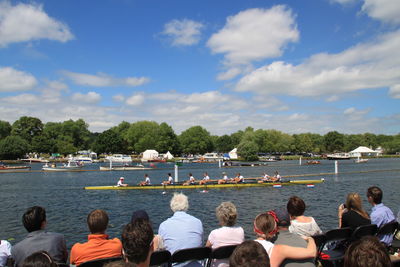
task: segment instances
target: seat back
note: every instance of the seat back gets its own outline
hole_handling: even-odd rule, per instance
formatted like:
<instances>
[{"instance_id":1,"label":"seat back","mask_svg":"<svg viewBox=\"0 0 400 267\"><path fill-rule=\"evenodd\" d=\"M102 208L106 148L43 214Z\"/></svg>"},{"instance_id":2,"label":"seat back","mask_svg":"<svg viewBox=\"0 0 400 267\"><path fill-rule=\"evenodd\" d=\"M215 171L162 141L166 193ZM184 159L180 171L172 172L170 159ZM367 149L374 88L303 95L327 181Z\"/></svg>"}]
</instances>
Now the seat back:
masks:
<instances>
[{"instance_id":1,"label":"seat back","mask_svg":"<svg viewBox=\"0 0 400 267\"><path fill-rule=\"evenodd\" d=\"M208 259L210 256L211 252L211 248L207 247L198 247L194 248L191 248L178 250L173 253L172 258L172 262L175 263L190 261L201 260Z\"/></svg>"},{"instance_id":2,"label":"seat back","mask_svg":"<svg viewBox=\"0 0 400 267\"><path fill-rule=\"evenodd\" d=\"M88 261L83 263L78 266L82 267L102 267L104 264L115 261L121 261L122 259L122 257L108 257L110 258L105 258Z\"/></svg>"},{"instance_id":3,"label":"seat back","mask_svg":"<svg viewBox=\"0 0 400 267\"><path fill-rule=\"evenodd\" d=\"M157 266L166 264L167 266L171 266L171 254L169 251L165 250L160 250L162 251L156 251L151 254L150 261L150 266Z\"/></svg>"},{"instance_id":4,"label":"seat back","mask_svg":"<svg viewBox=\"0 0 400 267\"><path fill-rule=\"evenodd\" d=\"M207 267L211 266L213 260L216 259L218 260L223 259L228 259L231 255L235 249L238 245L229 245L227 246L223 246L211 251L210 258L209 256Z\"/></svg>"},{"instance_id":5,"label":"seat back","mask_svg":"<svg viewBox=\"0 0 400 267\"><path fill-rule=\"evenodd\" d=\"M397 230L399 226L399 223L397 221L394 221L387 223L381 226L378 230L376 235L378 236L383 235L394 235Z\"/></svg>"},{"instance_id":6,"label":"seat back","mask_svg":"<svg viewBox=\"0 0 400 267\"><path fill-rule=\"evenodd\" d=\"M357 240L365 236L375 236L378 230L377 225L373 224L368 224L370 225L363 225L356 228L353 233L351 237L351 239L352 241Z\"/></svg>"},{"instance_id":7,"label":"seat back","mask_svg":"<svg viewBox=\"0 0 400 267\"><path fill-rule=\"evenodd\" d=\"M326 235L326 242L336 241L340 241L349 239L351 237L352 233L353 232L351 228L347 227L343 227L345 228L340 228L331 230L327 232L326 231L325 237Z\"/></svg>"},{"instance_id":8,"label":"seat back","mask_svg":"<svg viewBox=\"0 0 400 267\"><path fill-rule=\"evenodd\" d=\"M324 234L318 234L311 237L313 238L317 248L317 254L315 258L315 259L316 264L319 258L320 253L322 252L323 248L327 241L327 236Z\"/></svg>"}]
</instances>

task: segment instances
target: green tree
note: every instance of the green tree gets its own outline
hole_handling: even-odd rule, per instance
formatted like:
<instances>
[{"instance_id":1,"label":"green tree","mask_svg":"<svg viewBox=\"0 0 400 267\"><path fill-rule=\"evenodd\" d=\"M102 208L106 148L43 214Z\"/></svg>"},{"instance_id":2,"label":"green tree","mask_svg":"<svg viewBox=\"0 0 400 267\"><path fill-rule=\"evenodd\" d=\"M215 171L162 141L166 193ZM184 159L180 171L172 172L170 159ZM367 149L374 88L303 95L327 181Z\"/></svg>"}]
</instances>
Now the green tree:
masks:
<instances>
[{"instance_id":1,"label":"green tree","mask_svg":"<svg viewBox=\"0 0 400 267\"><path fill-rule=\"evenodd\" d=\"M8 136L6 137L0 141L0 159L9 159L11 160L21 158L27 153L29 152L29 145L27 141L22 138L18 136Z\"/></svg>"},{"instance_id":2,"label":"green tree","mask_svg":"<svg viewBox=\"0 0 400 267\"><path fill-rule=\"evenodd\" d=\"M295 150L300 153L303 152L313 152L313 145L312 140L309 134L310 133L304 133L300 134L297 134L293 135L294 140L293 141L295 145Z\"/></svg>"},{"instance_id":3,"label":"green tree","mask_svg":"<svg viewBox=\"0 0 400 267\"><path fill-rule=\"evenodd\" d=\"M207 152L211 152L213 149L213 144L211 139L210 134L207 130L200 126L193 126L184 131L179 135L178 139L182 147L182 151L185 153L198 154L196 153L203 154Z\"/></svg>"},{"instance_id":4,"label":"green tree","mask_svg":"<svg viewBox=\"0 0 400 267\"><path fill-rule=\"evenodd\" d=\"M224 135L217 138L215 142L215 148L217 152L224 153L231 151L234 147L232 143L232 140L230 136L228 135Z\"/></svg>"},{"instance_id":5,"label":"green tree","mask_svg":"<svg viewBox=\"0 0 400 267\"><path fill-rule=\"evenodd\" d=\"M247 161L254 161L258 160L258 148L257 144L253 141L245 140L243 140L239 145L237 149L238 155Z\"/></svg>"},{"instance_id":6,"label":"green tree","mask_svg":"<svg viewBox=\"0 0 400 267\"><path fill-rule=\"evenodd\" d=\"M95 140L92 146L92 150L99 154L100 153L126 153L127 151L127 147L126 143L120 135L120 134L111 129L109 129L99 134L97 138Z\"/></svg>"},{"instance_id":7,"label":"green tree","mask_svg":"<svg viewBox=\"0 0 400 267\"><path fill-rule=\"evenodd\" d=\"M75 147L79 150L87 148L90 138L90 133L88 129L88 125L83 119L79 119L75 121L71 120L65 121L62 124L62 135L70 137L69 141L70 140L72 141L71 145ZM71 152L75 154L76 151ZM67 139L63 138L61 139L66 140L67 140Z\"/></svg>"},{"instance_id":8,"label":"green tree","mask_svg":"<svg viewBox=\"0 0 400 267\"><path fill-rule=\"evenodd\" d=\"M126 134L126 137L129 145L135 152L139 153L143 152L148 149L155 149L158 139L158 134L159 126L157 122L151 121L140 121L135 123L131 124Z\"/></svg>"},{"instance_id":9,"label":"green tree","mask_svg":"<svg viewBox=\"0 0 400 267\"><path fill-rule=\"evenodd\" d=\"M159 125L157 144L156 142L156 150L159 152L165 153L169 151L173 154L179 154L180 152L180 147L179 143L178 138L171 126L170 126L166 123L164 122Z\"/></svg>"},{"instance_id":10,"label":"green tree","mask_svg":"<svg viewBox=\"0 0 400 267\"><path fill-rule=\"evenodd\" d=\"M19 119L13 123L12 127L11 134L15 136L18 136L30 143L33 137L37 136L42 134L43 128L43 124L40 119L32 117L24 116Z\"/></svg>"},{"instance_id":11,"label":"green tree","mask_svg":"<svg viewBox=\"0 0 400 267\"><path fill-rule=\"evenodd\" d=\"M9 122L0 120L0 140L10 135L11 133L11 124Z\"/></svg>"},{"instance_id":12,"label":"green tree","mask_svg":"<svg viewBox=\"0 0 400 267\"><path fill-rule=\"evenodd\" d=\"M41 153L56 153L56 141L52 139L50 139L44 135L40 135L32 138L31 147L31 151L33 151Z\"/></svg>"},{"instance_id":13,"label":"green tree","mask_svg":"<svg viewBox=\"0 0 400 267\"><path fill-rule=\"evenodd\" d=\"M344 138L344 151L349 151L353 150L362 145L363 145L363 136L359 134L353 134L349 135L346 135Z\"/></svg>"},{"instance_id":14,"label":"green tree","mask_svg":"<svg viewBox=\"0 0 400 267\"><path fill-rule=\"evenodd\" d=\"M377 139L376 135L371 133L364 133L363 136L363 145L367 147L372 147L370 148L374 149L378 146Z\"/></svg>"},{"instance_id":15,"label":"green tree","mask_svg":"<svg viewBox=\"0 0 400 267\"><path fill-rule=\"evenodd\" d=\"M324 140L325 146L328 152L331 152L344 151L344 135L336 131L330 131L332 132L328 132L324 137Z\"/></svg>"},{"instance_id":16,"label":"green tree","mask_svg":"<svg viewBox=\"0 0 400 267\"><path fill-rule=\"evenodd\" d=\"M244 132L240 130L236 132L231 134L230 137L231 137L232 145L233 147L237 147L240 143L242 139L242 137L244 133Z\"/></svg>"}]
</instances>

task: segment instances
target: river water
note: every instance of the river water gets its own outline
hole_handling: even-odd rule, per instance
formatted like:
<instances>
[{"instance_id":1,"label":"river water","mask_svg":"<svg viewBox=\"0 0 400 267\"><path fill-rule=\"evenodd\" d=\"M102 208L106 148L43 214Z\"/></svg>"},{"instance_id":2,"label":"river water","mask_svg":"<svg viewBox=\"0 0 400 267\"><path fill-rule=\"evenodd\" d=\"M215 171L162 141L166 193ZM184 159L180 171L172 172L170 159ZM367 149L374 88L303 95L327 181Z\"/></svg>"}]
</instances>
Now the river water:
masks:
<instances>
[{"instance_id":1,"label":"river water","mask_svg":"<svg viewBox=\"0 0 400 267\"><path fill-rule=\"evenodd\" d=\"M129 222L132 212L138 209L145 209L151 218L155 232L157 232L159 224L172 215L169 205L173 190L163 194L161 190L84 190L84 186L105 185L115 185L120 176L124 176L126 183L135 184L142 180L145 173L149 174L153 184L159 183L167 178L167 173L174 173L174 165L170 163L159 163L153 170L100 172L98 164L90 164L83 168L90 171L78 172L40 172L42 164L31 164L33 170L22 173L0 173L1 186L0 191L1 204L0 209L0 239L9 239L12 245L24 238L27 234L21 222L21 217L27 208L34 205L44 206L47 213L47 230L65 234L68 248L77 242L85 242L88 232L86 221L87 214L94 209L103 209L108 212L110 220L107 232L111 237L120 237L123 226ZM207 192L193 189L182 190L189 198L190 207L188 213L202 220L206 239L210 231L218 227L214 209L223 201L232 201L237 207L239 215L237 224L245 229L246 238L253 238L252 221L257 214L274 208L285 207L289 196L296 195L303 198L307 206L305 214L314 217L324 232L337 227L337 206L344 202L348 192L360 192L364 202L364 208L370 213L371 207L366 201L365 193L369 186L378 185L384 192L383 202L397 214L400 207L400 159L370 159L367 163L356 164L352 161L339 161L339 175L323 175L295 178L296 179L315 179L326 178L324 183L316 184L314 188L308 188L304 185L283 186L282 188L262 187L235 189L212 189ZM270 162L267 166L218 168L218 164L189 163L179 167L179 177L186 180L189 172L193 173L196 179L200 179L205 171L213 179L219 178L224 170L232 178L238 171L245 177L260 177L264 171L272 175L277 169L282 176L291 175L329 173L334 172L334 162L325 160L319 165L301 165L296 161Z\"/></svg>"}]
</instances>

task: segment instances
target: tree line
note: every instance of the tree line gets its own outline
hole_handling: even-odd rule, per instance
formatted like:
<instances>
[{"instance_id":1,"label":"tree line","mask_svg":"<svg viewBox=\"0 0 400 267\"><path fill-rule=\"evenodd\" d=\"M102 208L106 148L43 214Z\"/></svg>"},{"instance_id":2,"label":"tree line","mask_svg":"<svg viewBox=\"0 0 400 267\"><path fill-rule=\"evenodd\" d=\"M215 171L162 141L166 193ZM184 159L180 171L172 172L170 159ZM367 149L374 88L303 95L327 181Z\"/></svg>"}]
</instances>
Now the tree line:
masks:
<instances>
[{"instance_id":1,"label":"tree line","mask_svg":"<svg viewBox=\"0 0 400 267\"><path fill-rule=\"evenodd\" d=\"M89 125L82 119L59 122L49 122L44 124L39 118L23 116L12 124L6 121L0 120L0 159L15 159L23 157L27 153L31 152L44 153L59 153L64 155L73 154L80 150L91 150L97 153L121 153L128 154L135 153L139 154L147 149L154 149L161 153L169 151L174 155L189 154L203 154L207 152L214 152L226 153L236 147L240 156L247 160L256 159L259 153L299 153L310 152L318 154L352 150L360 146L365 146L375 149L380 146L384 149L386 154L393 154L400 151L400 134L394 135L388 135L367 133L359 134L343 134L336 131L329 132L324 135L313 133L289 134L273 129L254 129L250 127L233 133L220 136L212 135L202 126L194 126L189 128L177 135L171 126L164 122L159 124L153 121L141 121L130 123L125 121L101 133L93 133L88 130Z\"/></svg>"}]
</instances>

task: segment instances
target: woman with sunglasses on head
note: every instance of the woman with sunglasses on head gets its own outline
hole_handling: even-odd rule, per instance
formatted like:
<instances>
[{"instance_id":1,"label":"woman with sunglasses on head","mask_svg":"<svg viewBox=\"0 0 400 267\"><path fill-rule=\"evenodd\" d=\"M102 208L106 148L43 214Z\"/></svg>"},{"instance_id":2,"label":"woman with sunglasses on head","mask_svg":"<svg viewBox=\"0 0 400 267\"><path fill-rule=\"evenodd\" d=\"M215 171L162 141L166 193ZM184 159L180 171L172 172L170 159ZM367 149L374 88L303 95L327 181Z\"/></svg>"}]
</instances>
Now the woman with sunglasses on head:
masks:
<instances>
[{"instance_id":1,"label":"woman with sunglasses on head","mask_svg":"<svg viewBox=\"0 0 400 267\"><path fill-rule=\"evenodd\" d=\"M370 218L367 212L362 208L362 202L361 198L359 194L354 192L347 195L346 203L339 206L338 210L339 228L347 227L356 228L359 226L371 224Z\"/></svg>"},{"instance_id":2,"label":"woman with sunglasses on head","mask_svg":"<svg viewBox=\"0 0 400 267\"><path fill-rule=\"evenodd\" d=\"M32 254L26 258L25 259L22 264L22 267L56 267L58 266L54 261L50 255L45 251L39 251Z\"/></svg>"},{"instance_id":3,"label":"woman with sunglasses on head","mask_svg":"<svg viewBox=\"0 0 400 267\"><path fill-rule=\"evenodd\" d=\"M286 258L291 259L305 259L316 256L316 246L312 237L305 238L308 242L307 248L289 246L287 245L274 245L270 240L274 238L277 232L277 219L275 214L272 210L268 212L257 215L254 221L254 231L257 236L256 241L260 243L264 248L267 252L270 258L271 267L275 266L279 266Z\"/></svg>"}]
</instances>

